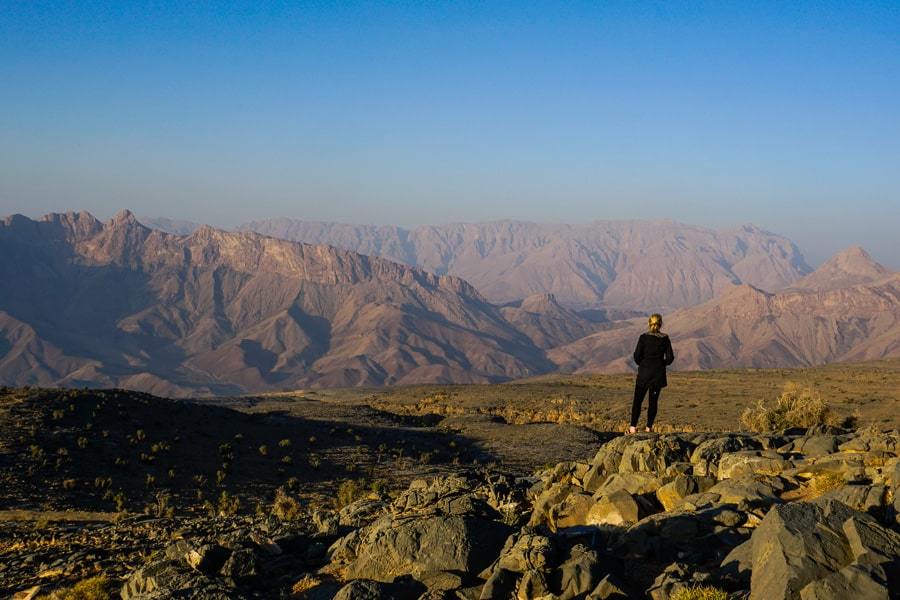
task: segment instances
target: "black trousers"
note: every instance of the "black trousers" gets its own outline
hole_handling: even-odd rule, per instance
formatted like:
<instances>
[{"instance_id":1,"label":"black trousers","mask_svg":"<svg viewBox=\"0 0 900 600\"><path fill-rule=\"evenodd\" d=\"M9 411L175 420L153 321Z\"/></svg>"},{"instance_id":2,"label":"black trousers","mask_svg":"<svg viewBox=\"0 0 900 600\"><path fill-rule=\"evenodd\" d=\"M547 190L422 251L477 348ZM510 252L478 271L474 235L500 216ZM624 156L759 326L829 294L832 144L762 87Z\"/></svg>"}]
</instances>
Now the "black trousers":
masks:
<instances>
[{"instance_id":1,"label":"black trousers","mask_svg":"<svg viewBox=\"0 0 900 600\"><path fill-rule=\"evenodd\" d=\"M652 428L654 422L656 417L658 406L658 401L661 390L657 389L648 388L638 385L635 386L631 417L631 426L636 426L640 415L644 396L648 394L647 428Z\"/></svg>"}]
</instances>

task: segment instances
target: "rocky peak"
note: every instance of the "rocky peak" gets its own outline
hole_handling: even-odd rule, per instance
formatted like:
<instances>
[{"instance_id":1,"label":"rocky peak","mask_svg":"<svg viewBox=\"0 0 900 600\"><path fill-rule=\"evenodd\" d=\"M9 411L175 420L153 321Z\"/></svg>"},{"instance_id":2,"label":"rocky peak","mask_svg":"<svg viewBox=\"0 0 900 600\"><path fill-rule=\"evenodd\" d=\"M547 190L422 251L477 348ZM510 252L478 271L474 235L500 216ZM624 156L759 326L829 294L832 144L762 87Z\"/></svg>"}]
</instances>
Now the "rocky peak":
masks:
<instances>
[{"instance_id":1,"label":"rocky peak","mask_svg":"<svg viewBox=\"0 0 900 600\"><path fill-rule=\"evenodd\" d=\"M813 291L830 291L838 289L871 283L890 276L893 272L877 262L864 250L858 246L853 246L842 251L813 272L794 283L790 289Z\"/></svg>"},{"instance_id":2,"label":"rocky peak","mask_svg":"<svg viewBox=\"0 0 900 600\"><path fill-rule=\"evenodd\" d=\"M524 312L539 313L558 312L561 308L556 301L555 295L550 293L531 296L522 300L521 308Z\"/></svg>"}]
</instances>

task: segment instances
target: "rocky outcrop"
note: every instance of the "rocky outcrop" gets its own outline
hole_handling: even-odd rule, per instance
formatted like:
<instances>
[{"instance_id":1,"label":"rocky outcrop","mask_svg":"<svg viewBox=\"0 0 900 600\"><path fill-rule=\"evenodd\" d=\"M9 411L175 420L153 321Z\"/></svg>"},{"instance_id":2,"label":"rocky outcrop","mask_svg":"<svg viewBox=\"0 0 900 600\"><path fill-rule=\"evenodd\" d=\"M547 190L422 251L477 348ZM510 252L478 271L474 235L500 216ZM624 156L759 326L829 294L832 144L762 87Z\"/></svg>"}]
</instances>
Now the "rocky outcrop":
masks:
<instances>
[{"instance_id":1,"label":"rocky outcrop","mask_svg":"<svg viewBox=\"0 0 900 600\"><path fill-rule=\"evenodd\" d=\"M736 598L777 599L900 598L900 432L850 432L827 427L767 434L731 433L636 434L613 439L584 461L560 463L532 477L513 479L489 471L417 480L395 498L368 496L338 510L318 510L296 523L267 518L165 519L140 521L143 542L131 542L151 559L110 573L121 581L121 597L126 600L172 597L198 598L256 598L289 593L298 599L367 598L506 600L510 598L587 599L667 599L688 586L715 586ZM30 569L41 557L3 557L0 575L29 584L41 581ZM78 547L60 531L54 551L60 568L84 557L84 530ZM97 540L109 541L118 527L137 534L124 523L93 532Z\"/></svg>"}]
</instances>

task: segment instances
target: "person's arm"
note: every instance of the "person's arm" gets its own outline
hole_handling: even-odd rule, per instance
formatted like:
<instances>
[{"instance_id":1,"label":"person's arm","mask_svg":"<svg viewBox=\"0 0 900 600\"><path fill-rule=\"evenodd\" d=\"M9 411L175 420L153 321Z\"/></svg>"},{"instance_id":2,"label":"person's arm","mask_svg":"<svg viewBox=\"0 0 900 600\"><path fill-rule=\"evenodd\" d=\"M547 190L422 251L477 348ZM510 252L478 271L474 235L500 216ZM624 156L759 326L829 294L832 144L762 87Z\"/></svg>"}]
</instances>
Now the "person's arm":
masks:
<instances>
[{"instance_id":1,"label":"person's arm","mask_svg":"<svg viewBox=\"0 0 900 600\"><path fill-rule=\"evenodd\" d=\"M644 351L642 342L643 340L643 336L640 336L638 341L633 355L633 359L636 365L640 365L643 358Z\"/></svg>"},{"instance_id":2,"label":"person's arm","mask_svg":"<svg viewBox=\"0 0 900 600\"><path fill-rule=\"evenodd\" d=\"M670 338L668 336L664 339L666 340L665 354L664 359L666 367L667 366L672 364L674 360L674 354Z\"/></svg>"}]
</instances>

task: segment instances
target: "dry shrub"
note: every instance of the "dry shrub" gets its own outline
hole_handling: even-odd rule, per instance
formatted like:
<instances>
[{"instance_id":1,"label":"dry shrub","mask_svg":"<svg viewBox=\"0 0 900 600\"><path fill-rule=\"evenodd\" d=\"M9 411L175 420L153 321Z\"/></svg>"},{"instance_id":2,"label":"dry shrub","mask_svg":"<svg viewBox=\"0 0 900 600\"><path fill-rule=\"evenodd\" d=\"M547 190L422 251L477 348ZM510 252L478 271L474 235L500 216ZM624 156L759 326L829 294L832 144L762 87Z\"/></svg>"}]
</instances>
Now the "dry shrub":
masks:
<instances>
[{"instance_id":1,"label":"dry shrub","mask_svg":"<svg viewBox=\"0 0 900 600\"><path fill-rule=\"evenodd\" d=\"M712 586L704 586L696 585L689 587L680 589L671 596L671 600L729 600L729 594L725 591Z\"/></svg>"},{"instance_id":2,"label":"dry shrub","mask_svg":"<svg viewBox=\"0 0 900 600\"><path fill-rule=\"evenodd\" d=\"M83 580L77 583L70 589L55 593L49 596L38 596L35 600L49 600L53 599L64 600L111 600L119 597L118 590L118 585L107 577L102 575Z\"/></svg>"},{"instance_id":3,"label":"dry shrub","mask_svg":"<svg viewBox=\"0 0 900 600\"><path fill-rule=\"evenodd\" d=\"M821 398L820 394L809 387L805 387L789 382L785 386L774 407L765 406L762 401L754 408L747 408L742 415L742 421L744 425L753 431L761 433L792 428L807 428L817 425L834 423L835 417L834 413Z\"/></svg>"},{"instance_id":4,"label":"dry shrub","mask_svg":"<svg viewBox=\"0 0 900 600\"><path fill-rule=\"evenodd\" d=\"M845 478L841 473L824 472L814 476L811 480L812 497L816 498L830 491L840 489L848 485Z\"/></svg>"},{"instance_id":5,"label":"dry shrub","mask_svg":"<svg viewBox=\"0 0 900 600\"><path fill-rule=\"evenodd\" d=\"M298 500L292 496L283 488L277 488L272 510L274 516L280 520L289 521L293 521L300 520L303 515L302 509Z\"/></svg>"},{"instance_id":6,"label":"dry shrub","mask_svg":"<svg viewBox=\"0 0 900 600\"><path fill-rule=\"evenodd\" d=\"M339 510L361 498L366 494L361 482L350 480L346 480L340 484L335 502L335 508Z\"/></svg>"},{"instance_id":7,"label":"dry shrub","mask_svg":"<svg viewBox=\"0 0 900 600\"><path fill-rule=\"evenodd\" d=\"M325 581L322 578L315 575L307 574L295 583L291 590L293 594L301 594L317 587Z\"/></svg>"}]
</instances>

